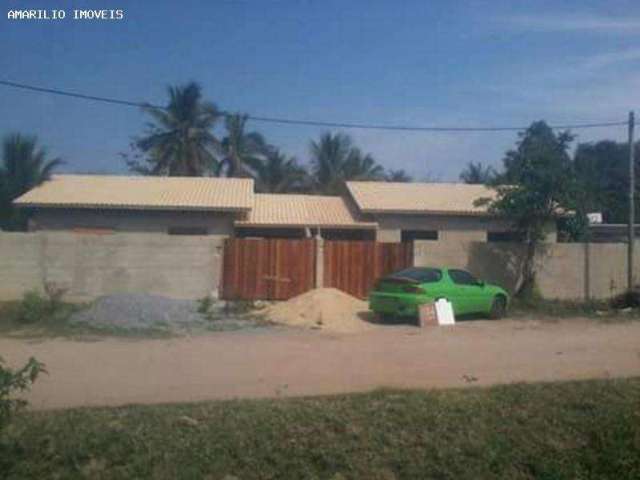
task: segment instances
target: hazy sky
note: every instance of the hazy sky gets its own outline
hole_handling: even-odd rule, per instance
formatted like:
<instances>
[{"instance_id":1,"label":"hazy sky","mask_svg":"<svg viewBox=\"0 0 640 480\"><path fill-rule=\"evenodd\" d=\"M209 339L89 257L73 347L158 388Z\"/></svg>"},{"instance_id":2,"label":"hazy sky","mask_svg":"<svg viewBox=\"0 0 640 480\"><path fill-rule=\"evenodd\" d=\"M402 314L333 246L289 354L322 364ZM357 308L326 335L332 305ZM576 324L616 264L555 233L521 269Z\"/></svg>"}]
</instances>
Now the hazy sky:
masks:
<instances>
[{"instance_id":1,"label":"hazy sky","mask_svg":"<svg viewBox=\"0 0 640 480\"><path fill-rule=\"evenodd\" d=\"M0 25L0 75L1 79L137 101L165 104L167 85L195 80L202 84L205 96L227 110L298 119L400 125L526 125L541 118L555 124L624 120L629 110L640 107L640 1L546 1L325 1L118 1L4 0ZM146 118L138 109L0 88L0 134L16 131L36 134L52 153L67 160L67 172L125 172L119 152L127 151L130 137L142 131ZM418 178L429 175L452 181L469 160L498 165L504 151L516 141L516 133L414 133L349 130L355 141L387 168L404 168ZM70 18L72 8L116 8L124 10L123 21L8 21L6 11L11 8L64 8ZM262 132L270 142L306 162L309 141L326 129L252 122L251 128ZM624 126L577 132L581 141L627 138Z\"/></svg>"}]
</instances>

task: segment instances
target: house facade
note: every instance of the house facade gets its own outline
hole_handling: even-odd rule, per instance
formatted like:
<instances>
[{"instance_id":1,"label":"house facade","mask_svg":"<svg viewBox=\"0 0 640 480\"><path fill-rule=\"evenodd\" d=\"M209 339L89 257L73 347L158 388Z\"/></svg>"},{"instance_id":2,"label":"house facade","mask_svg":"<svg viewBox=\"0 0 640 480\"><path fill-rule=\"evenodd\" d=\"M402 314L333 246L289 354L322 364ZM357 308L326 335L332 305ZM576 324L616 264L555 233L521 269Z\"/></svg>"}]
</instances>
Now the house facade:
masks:
<instances>
[{"instance_id":1,"label":"house facade","mask_svg":"<svg viewBox=\"0 0 640 480\"><path fill-rule=\"evenodd\" d=\"M383 242L406 242L416 240L449 241L476 241L513 240L512 229L508 221L490 214L485 207L476 205L476 199L493 197L494 192L484 186L448 183L347 182L343 196L329 196L286 194L256 194L253 179L218 178L101 176L97 175L55 175L48 181L21 196L14 201L15 206L31 210L30 230L69 231L93 233L134 232L166 233L173 235L217 235L222 236L300 238L316 236L332 240L375 240Z\"/></svg>"}]
</instances>

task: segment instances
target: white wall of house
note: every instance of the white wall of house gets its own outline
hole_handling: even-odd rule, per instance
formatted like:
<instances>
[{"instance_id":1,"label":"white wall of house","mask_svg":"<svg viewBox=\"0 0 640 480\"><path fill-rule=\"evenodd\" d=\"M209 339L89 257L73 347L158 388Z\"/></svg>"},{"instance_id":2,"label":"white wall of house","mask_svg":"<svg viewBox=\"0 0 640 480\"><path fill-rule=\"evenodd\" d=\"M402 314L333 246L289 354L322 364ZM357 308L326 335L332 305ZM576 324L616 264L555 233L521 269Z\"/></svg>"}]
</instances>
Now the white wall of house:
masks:
<instances>
[{"instance_id":1,"label":"white wall of house","mask_svg":"<svg viewBox=\"0 0 640 480\"><path fill-rule=\"evenodd\" d=\"M389 214L378 214L373 218L379 225L377 240L385 242L397 242L401 240L402 230L431 230L438 231L438 241L487 241L487 232L504 232L512 229L510 223L506 220L493 217L482 216L446 215L411 215ZM555 227L552 237L555 242Z\"/></svg>"}]
</instances>

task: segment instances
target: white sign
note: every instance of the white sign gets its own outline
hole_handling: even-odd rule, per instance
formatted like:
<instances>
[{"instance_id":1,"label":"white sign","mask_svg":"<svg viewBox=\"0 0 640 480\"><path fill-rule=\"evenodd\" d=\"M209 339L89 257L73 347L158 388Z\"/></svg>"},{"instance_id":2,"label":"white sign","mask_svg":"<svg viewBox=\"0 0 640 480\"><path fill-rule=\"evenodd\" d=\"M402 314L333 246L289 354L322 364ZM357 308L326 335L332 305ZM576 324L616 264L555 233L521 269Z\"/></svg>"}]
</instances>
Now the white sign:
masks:
<instances>
[{"instance_id":1,"label":"white sign","mask_svg":"<svg viewBox=\"0 0 640 480\"><path fill-rule=\"evenodd\" d=\"M594 212L592 213L587 213L587 216L589 224L602 224L603 222L602 212Z\"/></svg>"}]
</instances>

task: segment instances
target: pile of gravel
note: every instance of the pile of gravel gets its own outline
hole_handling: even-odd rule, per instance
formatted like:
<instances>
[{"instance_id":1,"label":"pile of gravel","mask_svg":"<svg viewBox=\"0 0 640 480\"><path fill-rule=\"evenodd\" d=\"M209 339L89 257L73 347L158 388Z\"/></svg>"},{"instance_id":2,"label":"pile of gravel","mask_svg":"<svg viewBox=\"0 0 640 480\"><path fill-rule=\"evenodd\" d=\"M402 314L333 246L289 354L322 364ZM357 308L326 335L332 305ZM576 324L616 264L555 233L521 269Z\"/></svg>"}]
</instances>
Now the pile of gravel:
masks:
<instances>
[{"instance_id":1,"label":"pile of gravel","mask_svg":"<svg viewBox=\"0 0 640 480\"><path fill-rule=\"evenodd\" d=\"M229 330L256 326L249 319L225 314L225 307L223 302L214 302L207 315L198 312L201 302L194 300L182 300L147 294L117 294L100 297L96 300L86 309L72 315L70 322L76 324L83 324L96 327L131 329L165 329L176 330L198 328L209 330Z\"/></svg>"}]
</instances>

